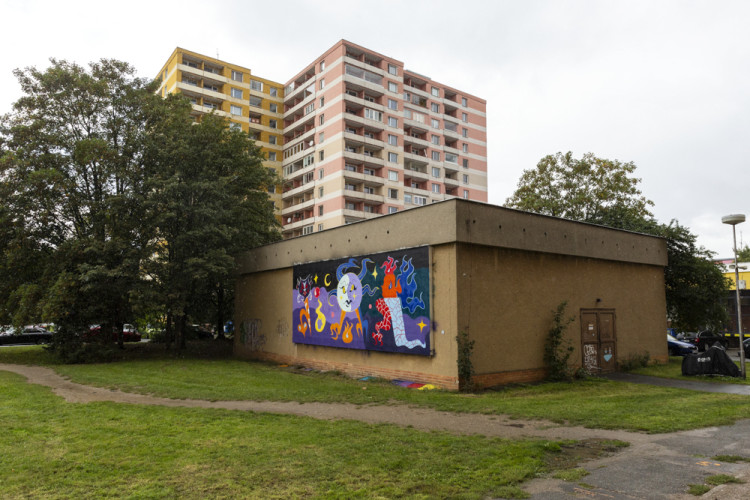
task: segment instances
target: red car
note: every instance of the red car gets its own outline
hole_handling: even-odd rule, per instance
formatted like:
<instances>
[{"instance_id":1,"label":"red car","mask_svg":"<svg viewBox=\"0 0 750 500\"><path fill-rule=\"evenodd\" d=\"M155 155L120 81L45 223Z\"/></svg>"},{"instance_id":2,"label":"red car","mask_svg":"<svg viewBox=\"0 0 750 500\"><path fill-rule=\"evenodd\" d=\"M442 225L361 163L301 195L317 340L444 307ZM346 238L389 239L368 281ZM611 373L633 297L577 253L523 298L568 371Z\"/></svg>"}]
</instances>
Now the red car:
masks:
<instances>
[{"instance_id":1,"label":"red car","mask_svg":"<svg viewBox=\"0 0 750 500\"><path fill-rule=\"evenodd\" d=\"M133 325L129 324L124 324L122 332L124 342L141 342L141 335ZM88 333L87 338L88 341L98 338L101 333L101 325L92 325ZM117 331L113 328L111 341L115 342L118 340L117 335Z\"/></svg>"}]
</instances>

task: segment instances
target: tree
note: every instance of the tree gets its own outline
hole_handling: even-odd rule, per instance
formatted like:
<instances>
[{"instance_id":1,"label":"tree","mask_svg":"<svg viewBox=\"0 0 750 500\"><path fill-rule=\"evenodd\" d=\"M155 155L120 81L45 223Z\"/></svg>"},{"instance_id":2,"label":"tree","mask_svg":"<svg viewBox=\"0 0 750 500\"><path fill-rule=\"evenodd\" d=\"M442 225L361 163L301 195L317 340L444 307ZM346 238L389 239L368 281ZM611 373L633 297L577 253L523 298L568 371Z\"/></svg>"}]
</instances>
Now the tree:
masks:
<instances>
[{"instance_id":1,"label":"tree","mask_svg":"<svg viewBox=\"0 0 750 500\"><path fill-rule=\"evenodd\" d=\"M149 235L142 231L144 188L142 155L147 121L145 102L157 99L154 85L133 77L134 69L126 63L106 59L91 64L89 72L76 64L52 59L50 68L43 72L30 68L14 71L25 95L15 103L13 113L3 118L0 128L0 168L7 223L13 245L31 249L36 267L24 275L25 283L4 292L6 310L15 303L27 303L13 319L17 322L37 321L42 317L59 324L62 331L85 328L90 323L101 323L105 332L117 324L119 332L132 308L131 292L139 277L139 266ZM17 269L12 246L5 249L4 271L12 275Z\"/></svg>"},{"instance_id":2,"label":"tree","mask_svg":"<svg viewBox=\"0 0 750 500\"><path fill-rule=\"evenodd\" d=\"M508 207L663 237L667 240L668 264L665 270L667 312L675 329L698 330L706 327L719 328L726 324L727 316L724 306L728 282L712 260L713 253L696 244L696 236L675 220L665 225L656 221L648 208L654 203L644 197L638 187L640 179L631 176L637 168L634 164L597 158L590 152L578 160L569 152L544 157L533 170L524 170L515 193L505 202Z\"/></svg>"},{"instance_id":3,"label":"tree","mask_svg":"<svg viewBox=\"0 0 750 500\"><path fill-rule=\"evenodd\" d=\"M597 223L615 218L630 219L641 219L651 217L648 207L653 206L653 202L643 197L638 187L640 180L630 176L637 168L632 162L626 163L598 158L591 153L587 153L580 159L574 158L571 152L565 154L559 153L542 158L535 169L524 171L515 192L506 202L506 206L532 212L575 220Z\"/></svg>"},{"instance_id":4,"label":"tree","mask_svg":"<svg viewBox=\"0 0 750 500\"><path fill-rule=\"evenodd\" d=\"M197 124L190 115L191 105L184 97L174 96L164 99L153 93L159 84L135 78L133 68L125 62L104 59L86 69L75 64L52 59L50 68L42 72L30 67L16 73L25 95L14 104L13 112L0 120L0 197L0 317L18 324L42 321L55 322L59 328L52 345L70 359L80 358L80 332L92 324L100 324L102 333L117 330L137 312L176 317L179 329L209 303L210 289L219 295L231 281L236 251L278 238L273 210L268 201L267 188L279 180L261 165L262 154L244 132L231 130L224 119L210 115Z\"/></svg>"},{"instance_id":5,"label":"tree","mask_svg":"<svg viewBox=\"0 0 750 500\"><path fill-rule=\"evenodd\" d=\"M223 326L222 309L225 288L232 282L235 254L244 249L279 239L277 225L267 193L268 187L279 182L274 173L262 166L262 152L244 132L230 129L226 121L215 115L204 116L199 125L193 125L186 114L182 119L169 120L153 132L150 139L148 156L155 172L148 180L150 210L158 230L152 257L144 267L161 289L160 302L166 305L168 338L174 328L178 345L184 344L184 333L188 318L197 318L215 302L217 306L217 330ZM188 106L182 108L182 113L190 113ZM173 97L183 103L185 99Z\"/></svg>"},{"instance_id":6,"label":"tree","mask_svg":"<svg viewBox=\"0 0 750 500\"><path fill-rule=\"evenodd\" d=\"M738 262L750 262L750 246L746 245L744 247L738 248L737 254Z\"/></svg>"}]
</instances>

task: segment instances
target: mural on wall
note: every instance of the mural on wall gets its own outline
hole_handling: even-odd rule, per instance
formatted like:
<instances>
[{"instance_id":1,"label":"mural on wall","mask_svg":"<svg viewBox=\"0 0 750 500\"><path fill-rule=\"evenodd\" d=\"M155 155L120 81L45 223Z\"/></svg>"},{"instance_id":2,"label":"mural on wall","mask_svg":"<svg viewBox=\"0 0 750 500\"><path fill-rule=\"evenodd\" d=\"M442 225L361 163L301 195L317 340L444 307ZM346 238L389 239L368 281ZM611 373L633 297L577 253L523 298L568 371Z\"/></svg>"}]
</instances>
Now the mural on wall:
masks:
<instances>
[{"instance_id":1,"label":"mural on wall","mask_svg":"<svg viewBox=\"0 0 750 500\"><path fill-rule=\"evenodd\" d=\"M295 343L425 355L430 355L430 308L429 253L428 246L352 258L298 265L293 267L293 287L292 336Z\"/></svg>"}]
</instances>

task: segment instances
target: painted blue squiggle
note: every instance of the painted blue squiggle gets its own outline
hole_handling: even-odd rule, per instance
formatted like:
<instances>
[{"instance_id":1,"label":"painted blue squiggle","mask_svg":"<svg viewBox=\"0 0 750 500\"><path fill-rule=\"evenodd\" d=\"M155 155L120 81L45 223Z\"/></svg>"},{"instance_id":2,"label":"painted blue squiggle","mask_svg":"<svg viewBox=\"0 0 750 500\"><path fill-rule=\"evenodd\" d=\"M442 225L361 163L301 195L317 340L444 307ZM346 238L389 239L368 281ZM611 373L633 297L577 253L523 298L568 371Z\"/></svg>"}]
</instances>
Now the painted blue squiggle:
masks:
<instances>
[{"instance_id":1,"label":"painted blue squiggle","mask_svg":"<svg viewBox=\"0 0 750 500\"><path fill-rule=\"evenodd\" d=\"M358 267L356 261L356 259L352 258L350 258L348 262L344 264L339 265L337 269L336 274L338 280L341 280L342 276L346 273L349 268L354 267Z\"/></svg>"},{"instance_id":2,"label":"painted blue squiggle","mask_svg":"<svg viewBox=\"0 0 750 500\"><path fill-rule=\"evenodd\" d=\"M404 257L400 270L401 272L398 278L402 291L399 295L401 302L402 308L407 309L412 314L419 308L425 309L425 303L421 300L422 294L420 293L419 297L414 296L418 287L414 277L415 271L410 258Z\"/></svg>"}]
</instances>

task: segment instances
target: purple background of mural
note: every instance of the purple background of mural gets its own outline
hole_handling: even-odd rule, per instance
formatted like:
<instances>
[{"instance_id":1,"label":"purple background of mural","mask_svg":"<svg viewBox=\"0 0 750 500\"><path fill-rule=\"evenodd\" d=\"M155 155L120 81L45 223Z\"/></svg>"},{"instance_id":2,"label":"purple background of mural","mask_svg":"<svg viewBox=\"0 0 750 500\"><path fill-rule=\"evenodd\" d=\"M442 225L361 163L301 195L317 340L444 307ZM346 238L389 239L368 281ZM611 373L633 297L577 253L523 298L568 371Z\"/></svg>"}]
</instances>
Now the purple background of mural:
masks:
<instances>
[{"instance_id":1,"label":"purple background of mural","mask_svg":"<svg viewBox=\"0 0 750 500\"><path fill-rule=\"evenodd\" d=\"M429 315L429 247L416 248L343 259L293 266L293 291L292 331L294 343L367 350L425 355L430 355L430 335L431 323ZM405 345L397 345L393 324L388 329L380 328L381 339L377 334L376 324L384 319L376 305L377 299L382 298L382 288L386 270L382 266L390 256L397 262L394 277L403 279L402 293L404 306L413 296L418 304L411 313L409 307L401 307L400 312L403 319L406 340L420 340L426 345L415 345L410 348ZM357 311L345 312L340 332L331 329L332 325L339 324L342 316L342 310L337 299L338 285L337 270L343 265L340 275L348 274L352 281L364 288L359 293L361 300ZM309 278L309 289L302 288L307 294L307 309L304 296L299 292L299 282ZM342 340L347 329L351 334L351 342L347 343ZM357 326L361 321L362 335L358 334ZM309 311L309 324L306 315L303 310ZM405 286L408 275L410 287ZM404 258L412 265L404 264ZM407 271L401 269L414 266ZM355 278L361 274L361 281ZM399 313L393 310L393 316Z\"/></svg>"}]
</instances>

